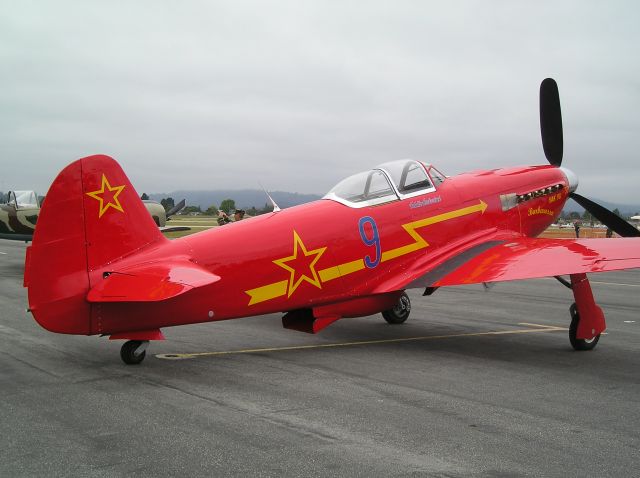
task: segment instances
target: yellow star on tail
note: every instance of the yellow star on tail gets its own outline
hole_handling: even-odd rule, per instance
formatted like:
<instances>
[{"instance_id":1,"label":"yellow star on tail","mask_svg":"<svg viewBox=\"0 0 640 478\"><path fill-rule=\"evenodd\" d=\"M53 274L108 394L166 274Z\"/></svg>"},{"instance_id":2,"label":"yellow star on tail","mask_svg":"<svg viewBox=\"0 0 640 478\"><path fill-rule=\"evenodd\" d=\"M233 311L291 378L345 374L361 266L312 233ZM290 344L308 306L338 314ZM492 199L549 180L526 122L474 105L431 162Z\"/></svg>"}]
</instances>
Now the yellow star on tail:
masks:
<instances>
[{"instance_id":1,"label":"yellow star on tail","mask_svg":"<svg viewBox=\"0 0 640 478\"><path fill-rule=\"evenodd\" d=\"M102 180L101 189L86 193L89 196L99 201L100 203L99 217L100 219L103 215L110 207L123 213L124 211L118 199L119 194L125 189L125 185L112 187L104 174L103 173ZM106 198L102 196L107 196Z\"/></svg>"}]
</instances>

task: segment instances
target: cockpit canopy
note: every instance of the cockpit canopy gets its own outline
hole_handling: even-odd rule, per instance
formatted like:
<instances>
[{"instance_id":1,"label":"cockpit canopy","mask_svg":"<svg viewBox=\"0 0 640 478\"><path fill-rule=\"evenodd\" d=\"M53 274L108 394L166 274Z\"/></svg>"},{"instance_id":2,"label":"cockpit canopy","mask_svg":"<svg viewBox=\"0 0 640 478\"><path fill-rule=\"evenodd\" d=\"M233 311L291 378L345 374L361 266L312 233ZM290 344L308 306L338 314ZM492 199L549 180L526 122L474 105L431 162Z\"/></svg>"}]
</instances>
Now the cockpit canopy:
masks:
<instances>
[{"instance_id":1,"label":"cockpit canopy","mask_svg":"<svg viewBox=\"0 0 640 478\"><path fill-rule=\"evenodd\" d=\"M445 180L445 176L432 166L417 161L405 159L384 163L371 170L355 174L341 181L324 196L325 199L331 199L351 207L358 208L375 205L425 194L436 190L436 185L440 184Z\"/></svg>"},{"instance_id":2,"label":"cockpit canopy","mask_svg":"<svg viewBox=\"0 0 640 478\"><path fill-rule=\"evenodd\" d=\"M17 208L21 208L25 209L30 208L39 208L36 192L29 190L27 191L9 191L7 199L7 204Z\"/></svg>"}]
</instances>

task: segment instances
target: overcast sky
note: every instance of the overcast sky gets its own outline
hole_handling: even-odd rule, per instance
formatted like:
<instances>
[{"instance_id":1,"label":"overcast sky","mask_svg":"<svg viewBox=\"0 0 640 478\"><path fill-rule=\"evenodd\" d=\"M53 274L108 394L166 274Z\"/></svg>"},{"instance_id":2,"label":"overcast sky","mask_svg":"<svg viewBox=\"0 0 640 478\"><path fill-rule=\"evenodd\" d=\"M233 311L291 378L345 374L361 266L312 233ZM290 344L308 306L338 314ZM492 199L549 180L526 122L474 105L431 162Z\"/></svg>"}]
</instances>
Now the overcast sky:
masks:
<instances>
[{"instance_id":1,"label":"overcast sky","mask_svg":"<svg viewBox=\"0 0 640 478\"><path fill-rule=\"evenodd\" d=\"M389 160L411 158L431 162L448 175L475 169L546 163L539 138L538 91L540 80L551 75L559 82L565 133L564 164L579 175L582 195L623 203L640 203L637 151L640 147L640 4L636 2L538 1L288 1L22 1L0 0L0 190L35 189L43 195L59 170L72 160L95 153L109 154L120 162L138 191L151 193L181 189L256 188L260 180L267 189L323 194L345 176Z\"/></svg>"}]
</instances>

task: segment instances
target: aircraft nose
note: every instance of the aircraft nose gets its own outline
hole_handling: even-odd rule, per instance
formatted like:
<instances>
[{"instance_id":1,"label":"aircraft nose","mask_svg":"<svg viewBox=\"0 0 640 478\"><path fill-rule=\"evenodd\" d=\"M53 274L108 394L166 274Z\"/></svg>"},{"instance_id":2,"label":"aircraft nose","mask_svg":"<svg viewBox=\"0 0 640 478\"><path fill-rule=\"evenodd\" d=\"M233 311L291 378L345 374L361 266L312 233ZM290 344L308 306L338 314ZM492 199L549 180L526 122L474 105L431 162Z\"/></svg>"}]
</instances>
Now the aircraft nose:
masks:
<instances>
[{"instance_id":1,"label":"aircraft nose","mask_svg":"<svg viewBox=\"0 0 640 478\"><path fill-rule=\"evenodd\" d=\"M577 188L579 183L577 175L572 171L569 169L565 167L558 168L562 171L566 178L569 184L569 191L570 193L574 192Z\"/></svg>"}]
</instances>

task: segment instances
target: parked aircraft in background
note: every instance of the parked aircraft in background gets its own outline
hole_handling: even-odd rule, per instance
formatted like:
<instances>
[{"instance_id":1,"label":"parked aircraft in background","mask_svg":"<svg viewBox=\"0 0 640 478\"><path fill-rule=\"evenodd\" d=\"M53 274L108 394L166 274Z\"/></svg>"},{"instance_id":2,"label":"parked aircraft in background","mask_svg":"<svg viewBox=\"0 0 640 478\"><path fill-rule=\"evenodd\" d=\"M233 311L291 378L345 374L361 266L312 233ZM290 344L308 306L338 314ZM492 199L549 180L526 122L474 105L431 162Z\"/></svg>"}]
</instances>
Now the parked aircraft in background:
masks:
<instances>
[{"instance_id":1,"label":"parked aircraft in background","mask_svg":"<svg viewBox=\"0 0 640 478\"><path fill-rule=\"evenodd\" d=\"M160 328L283 312L283 327L313 333L344 317L364 316L381 312L388 323L403 323L411 312L406 288L423 288L428 296L440 287L553 276L573 291L569 340L576 350L593 349L605 328L604 313L595 303L586 273L640 267L640 239L638 230L597 204L575 193L578 183L576 175L561 165L563 144L561 114L556 82L548 78L541 84L540 99L542 140L549 164L480 171L448 177L433 165L411 160L389 162L341 181L321 200L209 230L171 241L162 236L118 163L108 156L91 156L71 163L55 178L45 202L32 245L27 249L24 284L28 289L29 308L38 324L53 332L86 335L98 334L126 340L120 355L126 364L141 363L150 340L164 339ZM557 219L568 197L572 197L598 219L626 239L545 239L536 237Z\"/></svg>"},{"instance_id":2,"label":"parked aircraft in background","mask_svg":"<svg viewBox=\"0 0 640 478\"><path fill-rule=\"evenodd\" d=\"M0 239L10 239L28 241L32 239L33 233L40 210L40 206L37 195L34 191L9 191L7 195L7 200L6 204L0 204Z\"/></svg>"},{"instance_id":3,"label":"parked aircraft in background","mask_svg":"<svg viewBox=\"0 0 640 478\"><path fill-rule=\"evenodd\" d=\"M186 203L185 199L181 201L168 211L165 212L164 206L155 201L149 200L144 200L142 201L152 217L157 226L164 232L183 230L188 230L188 227L167 227L166 222L170 217L174 215L184 208Z\"/></svg>"},{"instance_id":4,"label":"parked aircraft in background","mask_svg":"<svg viewBox=\"0 0 640 478\"><path fill-rule=\"evenodd\" d=\"M32 240L41 207L36 191L25 190L27 191L9 191L6 204L0 204L0 239L18 240L27 242ZM186 206L184 199L167 213L162 205L154 201L145 200L143 203L155 222L162 232L170 232L190 229L183 226L174 227L166 226L166 220ZM65 218L60 218L63 223Z\"/></svg>"}]
</instances>

